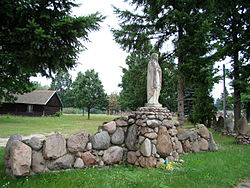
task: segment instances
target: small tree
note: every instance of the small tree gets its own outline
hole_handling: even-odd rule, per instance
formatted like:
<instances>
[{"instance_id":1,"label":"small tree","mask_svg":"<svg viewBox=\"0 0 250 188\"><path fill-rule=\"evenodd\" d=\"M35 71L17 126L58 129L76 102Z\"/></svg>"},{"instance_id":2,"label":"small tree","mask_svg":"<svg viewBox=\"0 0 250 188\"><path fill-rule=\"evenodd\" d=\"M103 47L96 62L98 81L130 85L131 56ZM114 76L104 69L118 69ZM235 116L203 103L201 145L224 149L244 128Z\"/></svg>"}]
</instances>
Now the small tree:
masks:
<instances>
[{"instance_id":1,"label":"small tree","mask_svg":"<svg viewBox=\"0 0 250 188\"><path fill-rule=\"evenodd\" d=\"M99 78L97 73L92 69L93 70L87 70L84 75L80 72L79 72L76 79L73 84L73 92L75 95L75 102L74 102L76 106L82 109L85 107L88 109L88 119L90 119L90 110L93 108L99 109L103 109L107 107L108 106L108 102L107 95L104 91L103 86Z\"/></svg>"},{"instance_id":2,"label":"small tree","mask_svg":"<svg viewBox=\"0 0 250 188\"><path fill-rule=\"evenodd\" d=\"M119 103L118 105L119 95L116 93L114 92L110 94L109 99L109 111L111 111L115 110L115 111L119 110Z\"/></svg>"},{"instance_id":3,"label":"small tree","mask_svg":"<svg viewBox=\"0 0 250 188\"><path fill-rule=\"evenodd\" d=\"M64 107L73 107L73 101L72 84L72 79L71 75L67 72L62 71L57 74L56 75L54 79L53 78L51 84L50 89L55 90L56 90L59 96L62 101Z\"/></svg>"}]
</instances>

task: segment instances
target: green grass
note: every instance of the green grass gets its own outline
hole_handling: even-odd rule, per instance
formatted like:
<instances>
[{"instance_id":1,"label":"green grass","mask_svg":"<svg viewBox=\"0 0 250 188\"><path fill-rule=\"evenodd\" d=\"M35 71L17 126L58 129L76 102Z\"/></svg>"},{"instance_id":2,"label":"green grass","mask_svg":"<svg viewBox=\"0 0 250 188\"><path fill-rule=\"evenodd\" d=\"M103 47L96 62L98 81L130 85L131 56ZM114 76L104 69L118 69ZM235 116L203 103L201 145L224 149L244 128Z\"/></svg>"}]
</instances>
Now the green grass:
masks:
<instances>
[{"instance_id":1,"label":"green grass","mask_svg":"<svg viewBox=\"0 0 250 188\"><path fill-rule=\"evenodd\" d=\"M80 132L81 130L85 130L89 133L93 133L97 132L97 127L104 124L102 122L107 122L113 120L116 116L98 115L94 114L90 116L90 120L87 120L87 115L84 116L80 115L63 115L60 117L26 117L16 116L0 115L0 138L6 138L13 134L18 133L24 136L35 134L47 134L53 132L59 132L65 135L71 135Z\"/></svg>"},{"instance_id":2,"label":"green grass","mask_svg":"<svg viewBox=\"0 0 250 188\"><path fill-rule=\"evenodd\" d=\"M150 168L148 169L138 168L130 166L124 167L113 167L105 169L95 169L75 170L65 171L54 173L42 174L29 177L22 177L12 179L3 175L4 168L2 160L4 148L0 148L0 188L9 187L25 188L42 187L57 187L55 188L73 187L141 187L145 188L150 187L163 187L198 188L231 187L239 182L250 178L250 147L243 145L236 145L233 137L221 136L219 133L212 131L216 142L219 148L219 152L206 152L194 153L180 157L185 160L184 167L180 170L170 171L163 169ZM9 186L4 186L7 182ZM83 119L84 123L88 120ZM101 121L107 121L105 118ZM55 121L59 121L58 119L54 119ZM51 122L54 124L52 118ZM77 118L76 116L71 118Z\"/></svg>"}]
</instances>

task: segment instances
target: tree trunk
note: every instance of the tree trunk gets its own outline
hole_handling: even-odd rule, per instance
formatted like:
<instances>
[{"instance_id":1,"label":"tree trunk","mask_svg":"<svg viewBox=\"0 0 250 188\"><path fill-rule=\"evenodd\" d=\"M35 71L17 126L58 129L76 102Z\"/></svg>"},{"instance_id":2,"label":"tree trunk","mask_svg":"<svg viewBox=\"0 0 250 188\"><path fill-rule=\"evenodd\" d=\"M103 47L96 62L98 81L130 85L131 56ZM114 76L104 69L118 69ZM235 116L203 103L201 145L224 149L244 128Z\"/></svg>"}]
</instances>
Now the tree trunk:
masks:
<instances>
[{"instance_id":1,"label":"tree trunk","mask_svg":"<svg viewBox=\"0 0 250 188\"><path fill-rule=\"evenodd\" d=\"M241 116L241 98L240 93L241 95L240 86L240 66L239 55L239 51L237 46L238 42L237 31L236 26L236 22L234 18L233 19L232 24L232 28L233 46L235 47L233 53L233 68L234 68L233 72L233 76L234 80L233 79L234 97L234 127L236 127L237 123Z\"/></svg>"},{"instance_id":2,"label":"tree trunk","mask_svg":"<svg viewBox=\"0 0 250 188\"><path fill-rule=\"evenodd\" d=\"M181 65L183 64L183 55L182 48L179 42L178 47L178 51L177 49L178 55L178 77L177 75L178 81L178 113L177 111L178 116L178 120L180 124L180 127L183 127L184 125L184 81L182 77ZM178 36L178 40L181 41L183 37L182 26L179 26Z\"/></svg>"},{"instance_id":3,"label":"tree trunk","mask_svg":"<svg viewBox=\"0 0 250 188\"><path fill-rule=\"evenodd\" d=\"M82 111L83 110L82 114L84 117L84 112L85 112L83 107Z\"/></svg>"},{"instance_id":4,"label":"tree trunk","mask_svg":"<svg viewBox=\"0 0 250 188\"><path fill-rule=\"evenodd\" d=\"M90 118L90 108L88 108L88 121Z\"/></svg>"}]
</instances>

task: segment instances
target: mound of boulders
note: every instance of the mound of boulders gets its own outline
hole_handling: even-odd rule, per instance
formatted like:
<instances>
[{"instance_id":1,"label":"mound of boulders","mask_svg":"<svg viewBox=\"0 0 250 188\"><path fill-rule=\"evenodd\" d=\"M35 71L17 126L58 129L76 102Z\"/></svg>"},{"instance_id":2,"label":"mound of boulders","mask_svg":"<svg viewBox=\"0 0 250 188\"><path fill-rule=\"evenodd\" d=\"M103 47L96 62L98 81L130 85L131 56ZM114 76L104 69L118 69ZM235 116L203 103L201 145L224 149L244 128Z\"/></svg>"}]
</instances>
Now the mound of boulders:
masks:
<instances>
[{"instance_id":1,"label":"mound of boulders","mask_svg":"<svg viewBox=\"0 0 250 188\"><path fill-rule=\"evenodd\" d=\"M218 149L213 139L212 135L204 125L199 125L197 129L186 130L179 128L179 122L172 119L171 113L165 108L142 107L127 117L117 118L110 122L106 123L99 127L97 134L88 134L85 130L79 133L71 136L66 139L60 134L55 134L48 136L45 140L40 141L35 137L28 140L22 140L21 136L17 134L11 136L6 146L4 157L4 162L7 173L16 176L22 176L58 170L77 168L100 167L116 164L131 164L143 167L154 167L158 164L164 163L166 158L173 161L178 160L179 156L185 154L192 152L209 151L217 151Z\"/></svg>"}]
</instances>

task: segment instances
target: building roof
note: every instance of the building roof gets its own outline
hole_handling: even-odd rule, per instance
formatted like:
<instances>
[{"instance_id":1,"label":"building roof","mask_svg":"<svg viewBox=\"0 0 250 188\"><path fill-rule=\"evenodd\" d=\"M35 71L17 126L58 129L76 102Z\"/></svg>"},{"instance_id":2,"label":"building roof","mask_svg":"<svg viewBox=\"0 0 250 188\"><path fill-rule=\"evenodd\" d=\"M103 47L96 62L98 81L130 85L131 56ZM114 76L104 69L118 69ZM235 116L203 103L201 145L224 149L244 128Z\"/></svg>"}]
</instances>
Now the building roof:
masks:
<instances>
[{"instance_id":1,"label":"building roof","mask_svg":"<svg viewBox=\"0 0 250 188\"><path fill-rule=\"evenodd\" d=\"M13 95L18 98L17 99L15 102L16 103L31 104L46 105L49 101L54 95L55 93L57 96L61 103L61 101L58 95L57 95L55 90L35 90L29 93L27 93L20 95L22 94L17 94Z\"/></svg>"}]
</instances>

